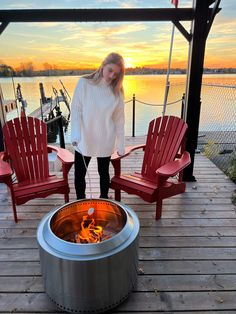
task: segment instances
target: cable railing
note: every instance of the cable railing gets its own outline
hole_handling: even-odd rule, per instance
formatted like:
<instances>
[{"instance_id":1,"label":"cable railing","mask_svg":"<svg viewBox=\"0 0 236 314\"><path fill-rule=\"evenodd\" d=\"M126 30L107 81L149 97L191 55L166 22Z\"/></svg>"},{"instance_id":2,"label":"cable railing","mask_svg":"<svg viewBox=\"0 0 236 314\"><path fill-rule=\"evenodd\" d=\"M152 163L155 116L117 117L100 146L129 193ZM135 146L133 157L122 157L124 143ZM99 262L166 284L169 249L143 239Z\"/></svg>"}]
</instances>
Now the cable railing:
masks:
<instances>
[{"instance_id":1,"label":"cable railing","mask_svg":"<svg viewBox=\"0 0 236 314\"><path fill-rule=\"evenodd\" d=\"M142 104L150 106L158 106L163 107L163 104L157 104L144 102L137 99L136 100L136 101ZM166 105L171 105L179 102L183 100L181 99L183 98L179 99L178 100L167 103Z\"/></svg>"},{"instance_id":2,"label":"cable railing","mask_svg":"<svg viewBox=\"0 0 236 314\"><path fill-rule=\"evenodd\" d=\"M164 107L163 103L150 103L142 101L138 99L137 99L135 94L134 93L132 99L125 101L125 104L132 102L132 137L135 137L136 118L136 103L139 103L146 106L157 107ZM166 103L166 106L168 106L182 102L181 103L181 114L179 115L183 115L182 114L184 99L184 94L183 97L179 99Z\"/></svg>"}]
</instances>

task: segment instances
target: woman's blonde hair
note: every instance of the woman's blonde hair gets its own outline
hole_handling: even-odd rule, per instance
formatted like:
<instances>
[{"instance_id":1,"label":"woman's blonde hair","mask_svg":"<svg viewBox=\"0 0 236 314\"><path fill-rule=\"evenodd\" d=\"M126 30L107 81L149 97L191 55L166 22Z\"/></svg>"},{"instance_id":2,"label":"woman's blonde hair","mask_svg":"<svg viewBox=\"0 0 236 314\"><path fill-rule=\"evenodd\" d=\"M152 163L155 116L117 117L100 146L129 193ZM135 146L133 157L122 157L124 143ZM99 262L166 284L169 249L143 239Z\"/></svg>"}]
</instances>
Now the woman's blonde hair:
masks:
<instances>
[{"instance_id":1,"label":"woman's blonde hair","mask_svg":"<svg viewBox=\"0 0 236 314\"><path fill-rule=\"evenodd\" d=\"M85 78L90 79L96 84L99 83L102 78L103 71L103 67L107 65L108 64L114 64L120 67L120 71L116 78L110 83L113 92L116 96L120 94L124 95L123 84L123 80L125 72L125 68L124 61L123 57L120 54L112 52L106 57L98 69L94 72L88 75L84 76Z\"/></svg>"}]
</instances>

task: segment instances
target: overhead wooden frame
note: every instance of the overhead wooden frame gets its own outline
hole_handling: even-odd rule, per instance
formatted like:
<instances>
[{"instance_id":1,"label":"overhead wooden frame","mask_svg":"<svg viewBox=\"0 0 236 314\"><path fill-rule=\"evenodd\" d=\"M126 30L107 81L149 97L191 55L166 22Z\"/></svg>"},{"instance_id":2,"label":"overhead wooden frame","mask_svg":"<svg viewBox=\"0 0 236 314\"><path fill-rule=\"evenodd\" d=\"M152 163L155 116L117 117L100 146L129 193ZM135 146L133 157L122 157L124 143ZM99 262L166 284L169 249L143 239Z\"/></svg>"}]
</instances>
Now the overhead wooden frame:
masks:
<instances>
[{"instance_id":1,"label":"overhead wooden frame","mask_svg":"<svg viewBox=\"0 0 236 314\"><path fill-rule=\"evenodd\" d=\"M190 152L191 158L191 165L186 168L184 172L184 179L187 181L194 181L193 171L194 163L195 150L197 146L200 115L201 99L200 101L202 78L206 40L216 14L220 11L219 6L221 0L193 0L193 8L129 8L99 9L46 9L12 10L0 10L0 34L5 30L9 23L30 22L139 22L170 21L174 24L189 43L189 58L188 62L185 105L184 116L185 120L189 126L186 148ZM189 33L181 23L181 21L191 21L191 29ZM213 8L209 7L214 4Z\"/></svg>"},{"instance_id":2,"label":"overhead wooden frame","mask_svg":"<svg viewBox=\"0 0 236 314\"><path fill-rule=\"evenodd\" d=\"M194 19L194 12L193 8L124 8L126 9L119 8L109 9L103 8L105 9L31 9L9 10L0 10L0 21L5 22L77 22L98 22L105 21L103 22L130 21L163 21L182 20L189 21Z\"/></svg>"}]
</instances>

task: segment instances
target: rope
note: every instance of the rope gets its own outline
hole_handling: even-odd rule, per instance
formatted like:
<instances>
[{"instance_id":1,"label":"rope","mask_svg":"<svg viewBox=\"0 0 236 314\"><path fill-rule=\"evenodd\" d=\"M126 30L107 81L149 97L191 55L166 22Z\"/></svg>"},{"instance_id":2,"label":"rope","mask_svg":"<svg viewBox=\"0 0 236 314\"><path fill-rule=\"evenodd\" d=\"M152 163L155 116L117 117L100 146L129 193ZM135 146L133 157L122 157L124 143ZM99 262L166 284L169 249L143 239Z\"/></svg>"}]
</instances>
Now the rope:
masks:
<instances>
[{"instance_id":1,"label":"rope","mask_svg":"<svg viewBox=\"0 0 236 314\"><path fill-rule=\"evenodd\" d=\"M127 103L128 103L132 101L132 99L129 100L124 102Z\"/></svg>"},{"instance_id":2,"label":"rope","mask_svg":"<svg viewBox=\"0 0 236 314\"><path fill-rule=\"evenodd\" d=\"M142 104L153 106L163 106L163 104L157 104L147 103L139 100L135 98L135 102L138 102ZM169 105L174 104L183 100L181 99L183 98L179 99L175 101L167 103L166 105ZM131 100L125 101L125 103L129 103L129 102L133 101L133 99L129 99Z\"/></svg>"},{"instance_id":3,"label":"rope","mask_svg":"<svg viewBox=\"0 0 236 314\"><path fill-rule=\"evenodd\" d=\"M148 105L151 106L163 106L163 104L156 104L148 103L141 101L137 99L136 100L136 101L142 104ZM170 102L165 105L169 105L174 104L178 102L182 101L182 99L177 100L172 102Z\"/></svg>"}]
</instances>

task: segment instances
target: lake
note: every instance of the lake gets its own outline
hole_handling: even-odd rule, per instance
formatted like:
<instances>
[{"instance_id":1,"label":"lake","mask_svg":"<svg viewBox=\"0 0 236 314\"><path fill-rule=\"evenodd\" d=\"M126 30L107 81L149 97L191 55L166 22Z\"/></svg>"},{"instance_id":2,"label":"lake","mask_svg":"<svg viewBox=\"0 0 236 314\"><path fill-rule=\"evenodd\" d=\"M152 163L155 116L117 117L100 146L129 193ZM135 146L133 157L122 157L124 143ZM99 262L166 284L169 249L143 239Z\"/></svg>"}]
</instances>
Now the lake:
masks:
<instances>
[{"instance_id":1,"label":"lake","mask_svg":"<svg viewBox=\"0 0 236 314\"><path fill-rule=\"evenodd\" d=\"M200 130L236 131L235 121L236 79L236 74L205 74L203 77L201 114L200 121ZM134 93L136 100L136 112L135 114L136 120L135 135L142 135L146 134L148 124L150 120L162 114L166 79L166 75L126 75L124 81L126 109L126 123L125 128L127 137L132 134L132 98ZM59 91L62 87L60 80L62 81L70 96L72 97L75 86L80 76L66 76L60 77L18 77L14 78L14 82L15 88L19 82L21 86L23 97L27 102L28 105L25 113L29 114L40 106L40 98L39 83L43 82L46 97L54 96L52 88L53 87ZM186 75L169 75L170 87L168 99L168 103L174 103L166 106L166 114L170 114L180 116L181 108L181 100L182 96L185 91L185 85ZM11 78L0 78L0 82L5 99L14 99L14 95L13 82ZM70 143L70 123L65 133L65 142ZM62 102L61 109L64 115L68 116L68 110ZM7 116L7 120L17 116L16 110ZM233 85L235 87L226 87L225 85ZM212 86L212 84L217 85L223 85L225 86Z\"/></svg>"}]
</instances>

